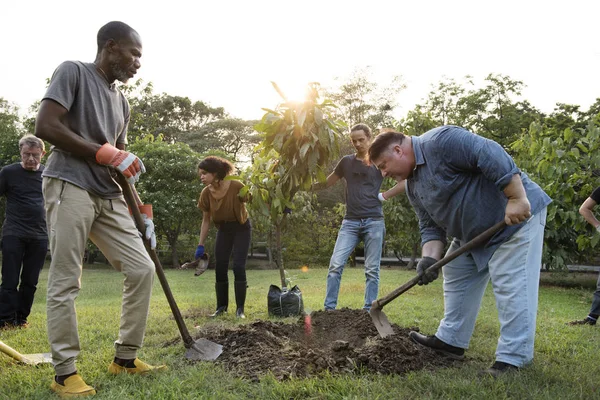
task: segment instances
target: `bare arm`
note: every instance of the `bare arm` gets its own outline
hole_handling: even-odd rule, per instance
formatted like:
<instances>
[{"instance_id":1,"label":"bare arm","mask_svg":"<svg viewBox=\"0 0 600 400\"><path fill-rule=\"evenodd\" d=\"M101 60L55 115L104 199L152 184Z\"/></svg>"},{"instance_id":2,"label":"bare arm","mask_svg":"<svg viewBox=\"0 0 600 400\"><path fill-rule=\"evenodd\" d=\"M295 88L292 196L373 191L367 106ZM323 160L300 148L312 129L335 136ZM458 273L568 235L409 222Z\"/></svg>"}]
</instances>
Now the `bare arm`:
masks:
<instances>
[{"instance_id":1,"label":"bare arm","mask_svg":"<svg viewBox=\"0 0 600 400\"><path fill-rule=\"evenodd\" d=\"M588 197L584 202L579 209L579 213L583 216L586 221L597 229L600 227L600 222L593 213L593 208L598 204L593 199Z\"/></svg>"},{"instance_id":2,"label":"bare arm","mask_svg":"<svg viewBox=\"0 0 600 400\"><path fill-rule=\"evenodd\" d=\"M210 217L210 212L203 212L203 217L201 226L200 235L199 245L204 245L204 243L208 235L210 225L211 215Z\"/></svg>"},{"instance_id":3,"label":"bare arm","mask_svg":"<svg viewBox=\"0 0 600 400\"><path fill-rule=\"evenodd\" d=\"M333 185L339 181L340 177L335 174L336 173L331 173L327 178L325 182L323 183L317 183L312 186L313 191L314 190L319 190L327 188Z\"/></svg>"},{"instance_id":4,"label":"bare arm","mask_svg":"<svg viewBox=\"0 0 600 400\"><path fill-rule=\"evenodd\" d=\"M425 243L422 247L422 257L430 257L439 260L442 258L442 254L444 249L444 242L437 240L432 240Z\"/></svg>"},{"instance_id":5,"label":"bare arm","mask_svg":"<svg viewBox=\"0 0 600 400\"><path fill-rule=\"evenodd\" d=\"M35 130L35 135L41 139L46 140L60 149L82 157L95 157L96 153L102 145L89 142L84 139L71 130L65 122L68 110L53 100L44 99L41 104L36 121Z\"/></svg>"},{"instance_id":6,"label":"bare arm","mask_svg":"<svg viewBox=\"0 0 600 400\"><path fill-rule=\"evenodd\" d=\"M385 200L388 200L400 194L405 192L405 184L406 184L405 180L401 180L394 186L388 190L382 193L383 196Z\"/></svg>"},{"instance_id":7,"label":"bare arm","mask_svg":"<svg viewBox=\"0 0 600 400\"><path fill-rule=\"evenodd\" d=\"M507 225L519 224L531 217L531 207L529 202L519 174L515 174L508 185L504 188L504 193L508 199L505 212L505 221Z\"/></svg>"}]
</instances>

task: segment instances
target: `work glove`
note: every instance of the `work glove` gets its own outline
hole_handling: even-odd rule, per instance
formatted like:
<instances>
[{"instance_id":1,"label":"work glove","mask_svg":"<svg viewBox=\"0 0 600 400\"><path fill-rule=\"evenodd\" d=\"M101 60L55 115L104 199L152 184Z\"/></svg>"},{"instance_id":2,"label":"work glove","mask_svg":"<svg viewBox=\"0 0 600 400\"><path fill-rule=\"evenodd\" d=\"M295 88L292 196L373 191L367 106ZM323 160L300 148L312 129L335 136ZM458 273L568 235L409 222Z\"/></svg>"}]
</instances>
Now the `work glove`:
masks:
<instances>
[{"instance_id":1,"label":"work glove","mask_svg":"<svg viewBox=\"0 0 600 400\"><path fill-rule=\"evenodd\" d=\"M418 275L422 275L418 282L419 285L426 285L438 278L439 272L438 274L439 269L434 272L429 272L424 274L424 271L437 262L437 260L431 257L426 256L421 259L418 263L416 269Z\"/></svg>"},{"instance_id":2,"label":"work glove","mask_svg":"<svg viewBox=\"0 0 600 400\"><path fill-rule=\"evenodd\" d=\"M204 255L204 245L199 244L197 247L195 254L195 259L199 259L200 258Z\"/></svg>"},{"instance_id":3,"label":"work glove","mask_svg":"<svg viewBox=\"0 0 600 400\"><path fill-rule=\"evenodd\" d=\"M146 172L145 168L141 160L133 154L126 151L120 150L106 142L96 153L96 160L98 164L115 167L117 169L122 172L130 184L135 184L142 173Z\"/></svg>"},{"instance_id":4,"label":"work glove","mask_svg":"<svg viewBox=\"0 0 600 400\"><path fill-rule=\"evenodd\" d=\"M150 246L153 251L156 247L157 242L156 240L155 229L153 221L152 222L153 214L152 205L150 204L139 205L139 210L143 219L145 227L145 238L150 242Z\"/></svg>"}]
</instances>

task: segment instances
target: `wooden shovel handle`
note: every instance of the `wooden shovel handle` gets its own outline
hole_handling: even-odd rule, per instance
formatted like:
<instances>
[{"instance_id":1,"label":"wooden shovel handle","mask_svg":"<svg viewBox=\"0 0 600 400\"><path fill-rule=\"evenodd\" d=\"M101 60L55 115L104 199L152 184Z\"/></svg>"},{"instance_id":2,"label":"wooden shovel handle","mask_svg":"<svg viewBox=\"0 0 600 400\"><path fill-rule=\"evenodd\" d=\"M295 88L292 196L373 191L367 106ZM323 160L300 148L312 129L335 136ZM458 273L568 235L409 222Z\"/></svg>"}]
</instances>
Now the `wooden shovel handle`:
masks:
<instances>
[{"instance_id":1,"label":"wooden shovel handle","mask_svg":"<svg viewBox=\"0 0 600 400\"><path fill-rule=\"evenodd\" d=\"M428 272L435 272L448 263L464 253L469 251L487 242L498 232L506 227L506 223L502 220L490 228L478 235L473 239L438 261L423 272L385 296L375 301L373 306L381 308L417 284L421 277Z\"/></svg>"},{"instance_id":2,"label":"wooden shovel handle","mask_svg":"<svg viewBox=\"0 0 600 400\"><path fill-rule=\"evenodd\" d=\"M129 183L124 175L117 170L117 176L118 182L122 189L126 202L130 209L134 219L137 229L142 235L142 239L150 257L155 265L156 272L178 327L183 341L186 348L189 348L195 343L189 332L184 322L183 318L177 305L167 280L163 269L155 250L150 247L150 243L145 237L145 226L143 218L139 210L134 193Z\"/></svg>"}]
</instances>

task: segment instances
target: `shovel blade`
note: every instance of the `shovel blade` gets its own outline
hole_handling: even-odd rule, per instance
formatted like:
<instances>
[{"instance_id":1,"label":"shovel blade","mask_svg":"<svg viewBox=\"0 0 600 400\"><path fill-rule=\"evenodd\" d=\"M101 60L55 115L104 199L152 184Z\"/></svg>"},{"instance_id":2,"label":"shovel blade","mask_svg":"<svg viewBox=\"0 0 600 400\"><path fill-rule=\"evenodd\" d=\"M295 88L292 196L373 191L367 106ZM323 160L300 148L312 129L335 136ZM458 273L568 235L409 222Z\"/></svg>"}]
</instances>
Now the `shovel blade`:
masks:
<instances>
[{"instance_id":1,"label":"shovel blade","mask_svg":"<svg viewBox=\"0 0 600 400\"><path fill-rule=\"evenodd\" d=\"M196 361L200 360L205 361L213 361L218 358L222 351L222 345L213 342L206 339L200 338L193 343L186 351L185 356L187 359Z\"/></svg>"},{"instance_id":2,"label":"shovel blade","mask_svg":"<svg viewBox=\"0 0 600 400\"><path fill-rule=\"evenodd\" d=\"M46 363L52 363L52 358L51 353L40 353L36 354L27 354L23 355L24 360L20 360L23 362L30 365L36 365Z\"/></svg>"},{"instance_id":3,"label":"shovel blade","mask_svg":"<svg viewBox=\"0 0 600 400\"><path fill-rule=\"evenodd\" d=\"M376 328L381 337L384 338L391 335L394 335L395 333L387 317L383 312L381 308L374 306L370 309L369 313Z\"/></svg>"}]
</instances>

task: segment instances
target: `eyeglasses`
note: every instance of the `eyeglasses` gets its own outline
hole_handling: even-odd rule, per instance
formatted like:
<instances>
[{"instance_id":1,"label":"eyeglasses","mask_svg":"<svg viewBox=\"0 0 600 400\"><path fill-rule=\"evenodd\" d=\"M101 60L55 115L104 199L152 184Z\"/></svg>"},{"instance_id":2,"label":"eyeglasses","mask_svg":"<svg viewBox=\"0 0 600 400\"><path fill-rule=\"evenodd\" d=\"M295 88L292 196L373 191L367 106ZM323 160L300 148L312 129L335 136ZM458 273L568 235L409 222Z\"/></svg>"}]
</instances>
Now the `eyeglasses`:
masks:
<instances>
[{"instance_id":1,"label":"eyeglasses","mask_svg":"<svg viewBox=\"0 0 600 400\"><path fill-rule=\"evenodd\" d=\"M42 158L42 154L40 153L36 153L24 152L20 154L23 159L28 159L31 157L37 160L41 159Z\"/></svg>"}]
</instances>

